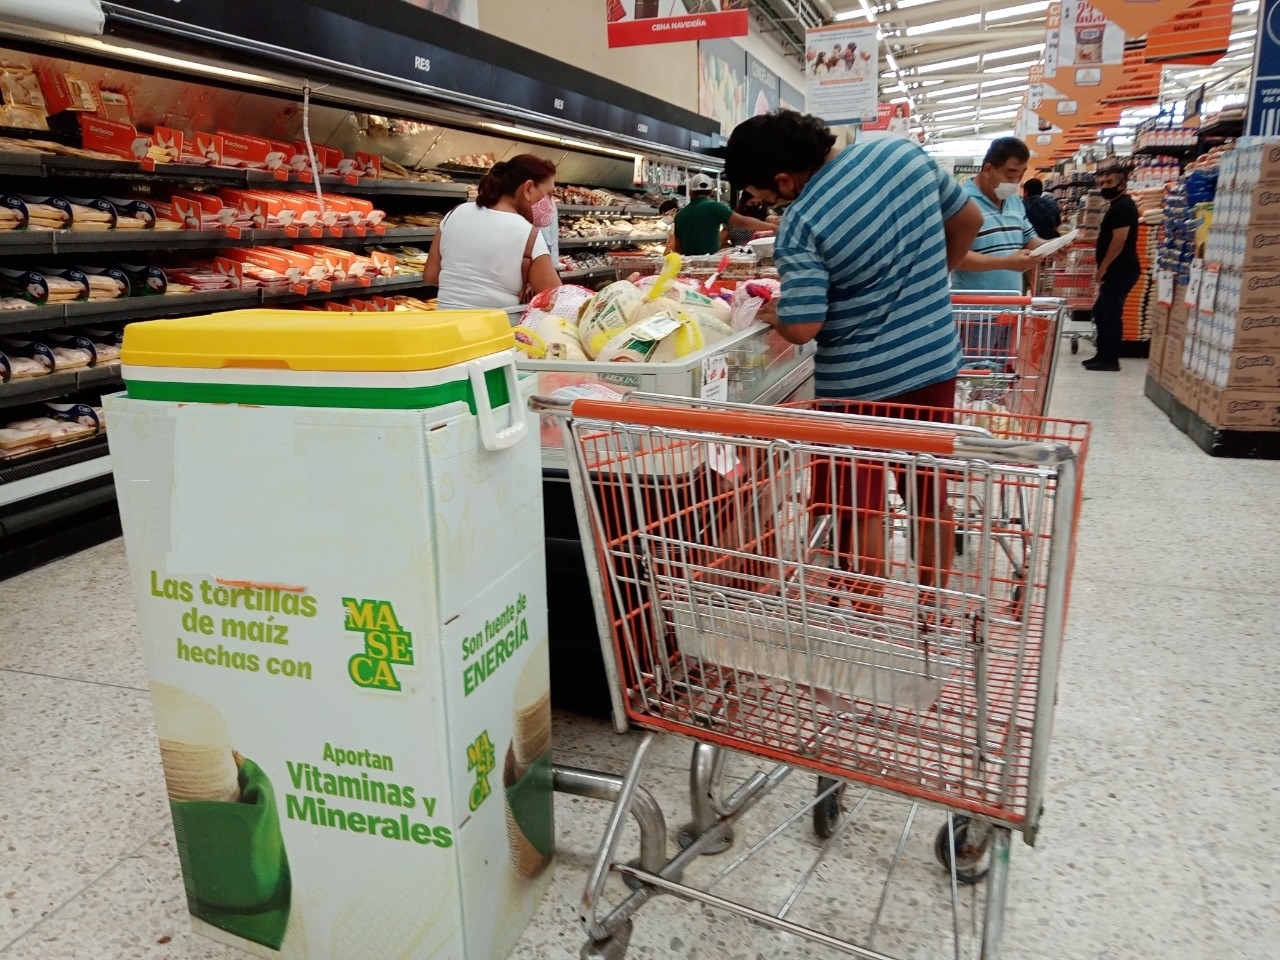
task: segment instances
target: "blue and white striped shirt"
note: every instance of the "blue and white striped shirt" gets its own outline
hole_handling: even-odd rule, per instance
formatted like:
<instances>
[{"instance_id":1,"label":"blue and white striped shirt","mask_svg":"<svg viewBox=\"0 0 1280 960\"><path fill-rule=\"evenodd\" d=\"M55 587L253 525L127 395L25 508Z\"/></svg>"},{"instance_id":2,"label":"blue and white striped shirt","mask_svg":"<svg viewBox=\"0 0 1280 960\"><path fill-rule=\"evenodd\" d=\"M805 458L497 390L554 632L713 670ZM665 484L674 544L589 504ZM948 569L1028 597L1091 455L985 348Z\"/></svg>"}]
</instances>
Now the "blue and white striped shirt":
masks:
<instances>
[{"instance_id":1,"label":"blue and white striped shirt","mask_svg":"<svg viewBox=\"0 0 1280 960\"><path fill-rule=\"evenodd\" d=\"M913 142L894 138L855 144L820 169L785 213L776 242L775 259L783 282L778 314L782 323L824 323L817 337L815 392L820 396L870 400L891 398L954 377L961 367L961 350L950 299L944 222L959 213L969 201L958 183Z\"/></svg>"},{"instance_id":2,"label":"blue and white striped shirt","mask_svg":"<svg viewBox=\"0 0 1280 960\"><path fill-rule=\"evenodd\" d=\"M974 181L970 180L963 188L968 196L977 203L983 214L983 224L971 248L971 252L999 257L1008 256L1022 249L1037 236L1027 217L1023 201L1016 196L1008 198L1001 207L986 197ZM1023 289L1024 274L1011 270L965 271L958 270L952 273L952 286L954 290L1010 291L1020 294Z\"/></svg>"}]
</instances>

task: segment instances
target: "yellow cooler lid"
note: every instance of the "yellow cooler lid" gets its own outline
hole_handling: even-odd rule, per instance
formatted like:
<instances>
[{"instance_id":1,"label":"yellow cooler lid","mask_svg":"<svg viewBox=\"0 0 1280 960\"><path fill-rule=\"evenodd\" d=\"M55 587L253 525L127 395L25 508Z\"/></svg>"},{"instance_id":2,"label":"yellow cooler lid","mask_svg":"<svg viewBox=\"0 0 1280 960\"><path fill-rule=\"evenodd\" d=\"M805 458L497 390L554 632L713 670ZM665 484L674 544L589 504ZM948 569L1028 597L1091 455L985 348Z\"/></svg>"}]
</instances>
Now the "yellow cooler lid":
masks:
<instances>
[{"instance_id":1,"label":"yellow cooler lid","mask_svg":"<svg viewBox=\"0 0 1280 960\"><path fill-rule=\"evenodd\" d=\"M126 366L207 369L282 369L325 372L407 372L441 369L514 348L515 338L506 314L498 310L358 313L258 309L225 312L196 317L135 323L125 328L121 360Z\"/></svg>"}]
</instances>

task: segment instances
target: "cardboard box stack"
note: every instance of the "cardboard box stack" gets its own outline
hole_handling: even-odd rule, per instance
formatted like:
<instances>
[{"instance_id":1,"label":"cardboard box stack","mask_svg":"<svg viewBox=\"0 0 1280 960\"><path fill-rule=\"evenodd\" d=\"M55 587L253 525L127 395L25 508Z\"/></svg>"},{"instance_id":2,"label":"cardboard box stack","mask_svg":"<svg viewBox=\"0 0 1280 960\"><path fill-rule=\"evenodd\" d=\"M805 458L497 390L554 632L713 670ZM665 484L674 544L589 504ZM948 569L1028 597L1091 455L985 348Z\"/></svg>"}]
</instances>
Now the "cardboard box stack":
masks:
<instances>
[{"instance_id":1,"label":"cardboard box stack","mask_svg":"<svg viewBox=\"0 0 1280 960\"><path fill-rule=\"evenodd\" d=\"M1184 328L1177 339L1172 308L1167 326L1159 378L1181 403L1214 427L1247 431L1280 431L1280 138L1240 140L1235 151L1222 156L1212 218L1202 259L1192 264L1188 285L1172 306L1185 309Z\"/></svg>"}]
</instances>

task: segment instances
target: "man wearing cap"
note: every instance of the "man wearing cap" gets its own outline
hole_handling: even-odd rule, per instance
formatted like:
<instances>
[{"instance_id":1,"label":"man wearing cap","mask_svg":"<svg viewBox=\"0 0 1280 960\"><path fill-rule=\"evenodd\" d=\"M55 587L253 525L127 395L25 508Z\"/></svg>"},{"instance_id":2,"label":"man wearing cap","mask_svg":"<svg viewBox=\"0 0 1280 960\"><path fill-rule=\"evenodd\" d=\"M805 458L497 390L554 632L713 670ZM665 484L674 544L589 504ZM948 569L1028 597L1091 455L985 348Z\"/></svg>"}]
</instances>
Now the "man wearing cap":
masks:
<instances>
[{"instance_id":1,"label":"man wearing cap","mask_svg":"<svg viewBox=\"0 0 1280 960\"><path fill-rule=\"evenodd\" d=\"M712 199L715 188L714 182L704 174L697 174L688 181L689 203L676 215L673 232L668 245L669 251L691 256L712 255L720 250L721 231L726 227L748 229L754 232L775 233L777 228L772 223L736 213L728 205Z\"/></svg>"}]
</instances>

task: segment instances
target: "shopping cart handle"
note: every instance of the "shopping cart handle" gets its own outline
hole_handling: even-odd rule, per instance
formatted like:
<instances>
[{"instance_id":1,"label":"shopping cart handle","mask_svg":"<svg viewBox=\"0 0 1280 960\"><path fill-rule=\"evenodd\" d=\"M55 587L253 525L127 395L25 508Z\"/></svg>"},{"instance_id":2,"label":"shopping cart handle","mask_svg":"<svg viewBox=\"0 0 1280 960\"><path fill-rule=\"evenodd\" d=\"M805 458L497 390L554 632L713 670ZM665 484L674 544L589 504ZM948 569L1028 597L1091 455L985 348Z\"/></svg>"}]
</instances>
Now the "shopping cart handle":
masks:
<instances>
[{"instance_id":1,"label":"shopping cart handle","mask_svg":"<svg viewBox=\"0 0 1280 960\"><path fill-rule=\"evenodd\" d=\"M841 422L826 418L805 418L761 408L758 413L717 411L579 398L571 401L548 401L534 397L534 410L569 409L574 418L600 420L643 427L698 431L732 438L741 437L877 449L901 450L913 453L952 456L957 451L956 436L934 430L904 426L899 423L885 424Z\"/></svg>"},{"instance_id":2,"label":"shopping cart handle","mask_svg":"<svg viewBox=\"0 0 1280 960\"><path fill-rule=\"evenodd\" d=\"M960 294L953 294L951 300L953 306L974 307L1004 306L1015 307L1024 307L1033 305L1034 298L1027 296L1009 296L974 294L970 295Z\"/></svg>"}]
</instances>

